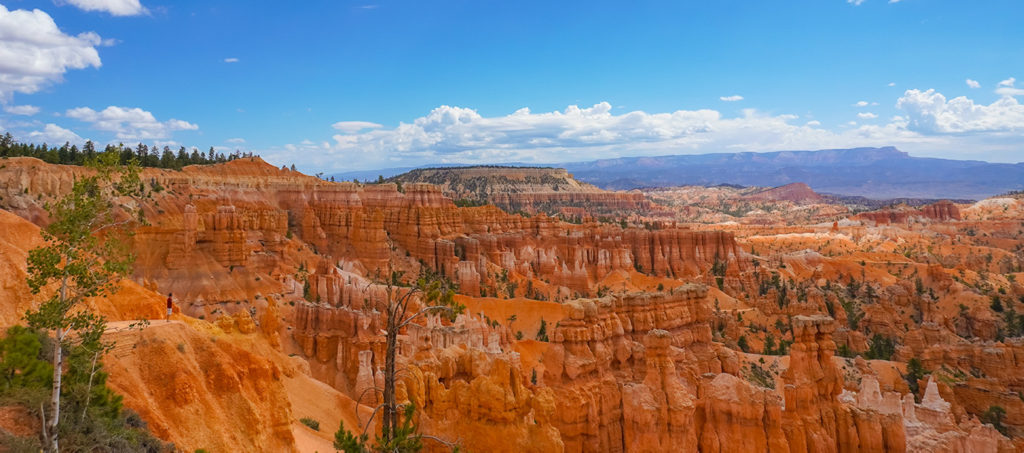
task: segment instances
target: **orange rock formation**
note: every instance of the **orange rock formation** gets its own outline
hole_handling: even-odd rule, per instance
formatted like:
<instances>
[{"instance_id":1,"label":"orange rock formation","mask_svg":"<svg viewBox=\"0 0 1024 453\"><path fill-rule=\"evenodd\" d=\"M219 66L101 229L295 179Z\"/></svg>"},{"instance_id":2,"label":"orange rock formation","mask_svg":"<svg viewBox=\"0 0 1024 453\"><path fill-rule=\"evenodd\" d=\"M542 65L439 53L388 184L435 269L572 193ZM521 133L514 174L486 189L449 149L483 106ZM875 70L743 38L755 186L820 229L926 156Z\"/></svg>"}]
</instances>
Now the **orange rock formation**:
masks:
<instances>
[{"instance_id":1,"label":"orange rock formation","mask_svg":"<svg viewBox=\"0 0 1024 453\"><path fill-rule=\"evenodd\" d=\"M766 220L709 226L654 222L643 229L591 222L572 224L543 215L519 216L491 206L458 208L439 186L417 183L367 185L330 183L247 158L219 166L186 168L179 172L147 169L142 177L149 187L164 187L141 203L150 225L138 228L133 245L138 257L135 272L117 294L90 303L113 321L109 335L120 346L106 358L111 384L160 437L186 449L266 451L327 450L338 423L359 429L378 402L385 353L382 332L386 289L374 281L391 267L412 276L426 267L458 283L467 312L453 321L427 317L400 332L398 399L416 404L422 431L473 451L599 452L692 451L850 452L861 451L1022 452L1024 347L1007 312L1024 310L1022 223L1007 213L1024 212L1024 199L1002 198L967 206L941 202L918 210L883 211L846 218L846 210L811 204L782 220L767 211L746 215ZM66 193L80 168L46 165L31 159L9 159L0 171L0 227L0 298L0 326L12 325L34 301L24 284L24 256L39 241L37 224L47 223L40 204ZM157 322L140 332L122 329L133 320L159 318L164 295L173 291L181 309L170 324ZM725 188L684 188L659 196L698 200L700 190L735 201ZM530 204L573 205L575 195L531 195ZM918 358L929 375L914 384L903 376L909 359ZM981 419L995 405L1004 408L1003 433ZM880 349L879 338L892 340L892 350L871 361L851 357ZM615 195L602 203L629 211L641 202ZM795 206L793 199L738 200L764 207ZM297 422L301 416L321 420L321 432ZM446 451L445 445L427 439L428 451Z\"/></svg>"}]
</instances>

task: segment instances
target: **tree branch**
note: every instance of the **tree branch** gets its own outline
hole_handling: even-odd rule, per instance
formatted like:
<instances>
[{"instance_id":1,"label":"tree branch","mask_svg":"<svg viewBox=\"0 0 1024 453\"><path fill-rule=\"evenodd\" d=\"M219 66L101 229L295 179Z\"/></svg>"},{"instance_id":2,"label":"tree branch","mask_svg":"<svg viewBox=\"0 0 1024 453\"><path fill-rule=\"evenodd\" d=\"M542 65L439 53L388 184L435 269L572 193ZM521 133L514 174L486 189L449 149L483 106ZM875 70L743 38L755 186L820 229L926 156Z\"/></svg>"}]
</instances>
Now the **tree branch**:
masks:
<instances>
[{"instance_id":1,"label":"tree branch","mask_svg":"<svg viewBox=\"0 0 1024 453\"><path fill-rule=\"evenodd\" d=\"M369 418L364 426L362 431L360 437L366 434L366 430L368 429L370 424L377 413L384 405L383 403L375 407ZM357 410L357 423L361 423L358 416L358 407Z\"/></svg>"},{"instance_id":2,"label":"tree branch","mask_svg":"<svg viewBox=\"0 0 1024 453\"><path fill-rule=\"evenodd\" d=\"M455 312L451 307L440 305L435 306L429 306L422 309L407 319L401 322L398 326L399 330L409 324L418 317L430 311L435 310L445 310L451 312Z\"/></svg>"}]
</instances>

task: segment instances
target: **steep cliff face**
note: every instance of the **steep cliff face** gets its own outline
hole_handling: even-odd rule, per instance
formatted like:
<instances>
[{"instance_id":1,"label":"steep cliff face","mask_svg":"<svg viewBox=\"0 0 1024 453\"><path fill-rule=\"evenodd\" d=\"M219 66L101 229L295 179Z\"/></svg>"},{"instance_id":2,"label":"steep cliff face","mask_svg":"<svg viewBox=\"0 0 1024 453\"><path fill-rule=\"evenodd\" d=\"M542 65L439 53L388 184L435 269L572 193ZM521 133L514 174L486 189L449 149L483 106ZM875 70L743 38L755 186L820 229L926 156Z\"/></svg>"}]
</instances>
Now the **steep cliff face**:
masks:
<instances>
[{"instance_id":1,"label":"steep cliff face","mask_svg":"<svg viewBox=\"0 0 1024 453\"><path fill-rule=\"evenodd\" d=\"M9 212L0 210L0 231L4 232L0 237L0 276L0 302L0 326L8 326L18 323L27 309L31 306L32 296L27 282L26 261L30 249L43 244L38 227L19 217Z\"/></svg>"},{"instance_id":2,"label":"steep cliff face","mask_svg":"<svg viewBox=\"0 0 1024 453\"><path fill-rule=\"evenodd\" d=\"M907 223L910 219L917 218L937 221L960 220L961 216L959 207L954 203L946 200L916 208L912 208L907 206L903 206L895 208L890 208L858 214L854 219L869 220L878 224L886 224Z\"/></svg>"},{"instance_id":3,"label":"steep cliff face","mask_svg":"<svg viewBox=\"0 0 1024 453\"><path fill-rule=\"evenodd\" d=\"M555 425L561 433L567 451L661 451L667 448L694 449L698 441L695 420L698 376L703 373L720 373L724 368L738 368L732 355L713 346L709 323L710 309L706 299L707 289L696 285L686 285L667 293L656 295L638 293L615 295L601 299L573 301L570 316L558 324L553 333L551 346L542 355L543 383L554 390L558 407Z\"/></svg>"},{"instance_id":4,"label":"steep cliff face","mask_svg":"<svg viewBox=\"0 0 1024 453\"><path fill-rule=\"evenodd\" d=\"M313 254L358 261L368 276L385 269L389 259L414 272L422 263L457 281L466 294L477 295L484 286L497 293L501 272L511 273L513 279L551 286L546 298L594 294L601 279L615 270L634 271L670 277L697 277L712 281L707 272L717 260L730 264L730 275L736 275L745 265L730 233L676 229L653 230L629 229L594 223L574 225L540 215L528 218L508 214L493 207L457 208L436 185L406 182L400 192L395 184L359 186L352 183L330 183L267 165L258 159L241 159L213 167L188 167L180 172L146 169L142 178L165 188L144 202L143 208L152 226L140 227L135 239L139 257L135 276L140 281L152 281L163 291L179 293L211 304L254 298L255 294L280 293L290 285L288 278L300 264L310 267L318 260ZM4 204L34 206L35 190L68 190L73 171L36 172L37 162L25 162L0 171L13 185L7 190L15 196Z\"/></svg>"},{"instance_id":5,"label":"steep cliff face","mask_svg":"<svg viewBox=\"0 0 1024 453\"><path fill-rule=\"evenodd\" d=\"M295 441L291 431L292 413L282 384L282 371L271 361L235 344L231 339L210 338L183 324L176 323L168 325L156 324L139 332L128 331L108 333L108 340L116 341L118 346L105 360L111 376L109 385L125 398L125 404L140 414L154 434L185 450L206 449L213 451L262 450L295 451Z\"/></svg>"}]
</instances>

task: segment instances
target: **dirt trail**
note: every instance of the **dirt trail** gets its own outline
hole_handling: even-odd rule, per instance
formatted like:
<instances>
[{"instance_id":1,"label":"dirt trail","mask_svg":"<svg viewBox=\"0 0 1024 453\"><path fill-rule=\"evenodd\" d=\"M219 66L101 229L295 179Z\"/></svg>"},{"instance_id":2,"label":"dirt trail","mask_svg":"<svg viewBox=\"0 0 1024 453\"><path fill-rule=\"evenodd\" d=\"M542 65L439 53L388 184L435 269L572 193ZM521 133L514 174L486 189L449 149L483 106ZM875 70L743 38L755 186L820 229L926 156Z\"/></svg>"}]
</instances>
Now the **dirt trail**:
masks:
<instances>
[{"instance_id":1,"label":"dirt trail","mask_svg":"<svg viewBox=\"0 0 1024 453\"><path fill-rule=\"evenodd\" d=\"M121 358L131 354L140 336L138 335L129 335L133 331L138 333L140 329L155 329L175 325L182 325L186 323L178 320L172 320L169 322L165 320L151 320L148 325L140 324L146 320L127 320L123 321L115 321L106 323L105 338L109 341L115 341L115 346L108 354Z\"/></svg>"}]
</instances>

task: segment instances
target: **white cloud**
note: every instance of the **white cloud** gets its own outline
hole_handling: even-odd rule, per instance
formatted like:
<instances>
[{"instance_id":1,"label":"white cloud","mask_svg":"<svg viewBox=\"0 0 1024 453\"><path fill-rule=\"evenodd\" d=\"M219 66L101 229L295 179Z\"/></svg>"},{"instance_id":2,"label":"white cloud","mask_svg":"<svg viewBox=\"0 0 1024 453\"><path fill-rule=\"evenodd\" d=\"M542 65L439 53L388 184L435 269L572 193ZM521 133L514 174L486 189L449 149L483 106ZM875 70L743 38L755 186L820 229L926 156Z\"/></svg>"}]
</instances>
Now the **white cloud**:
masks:
<instances>
[{"instance_id":1,"label":"white cloud","mask_svg":"<svg viewBox=\"0 0 1024 453\"><path fill-rule=\"evenodd\" d=\"M225 58L223 61L226 63L236 63L240 61L238 58L230 57L229 58Z\"/></svg>"},{"instance_id":2,"label":"white cloud","mask_svg":"<svg viewBox=\"0 0 1024 453\"><path fill-rule=\"evenodd\" d=\"M980 84L978 81L967 78L966 81L967 86L973 89L975 89L980 88Z\"/></svg>"},{"instance_id":3,"label":"white cloud","mask_svg":"<svg viewBox=\"0 0 1024 453\"><path fill-rule=\"evenodd\" d=\"M1014 97L1005 96L987 106L974 103L971 99L961 96L948 101L944 96L933 89L922 91L909 89L897 102L897 107L905 111L908 119L908 129L925 133L953 133L1019 131L1024 129L1024 105L1019 104Z\"/></svg>"},{"instance_id":4,"label":"white cloud","mask_svg":"<svg viewBox=\"0 0 1024 453\"><path fill-rule=\"evenodd\" d=\"M998 87L994 92L1003 96L1017 96L1024 95L1024 89L1014 87L1016 80L1014 77L1009 77L1011 78L999 82Z\"/></svg>"},{"instance_id":5,"label":"white cloud","mask_svg":"<svg viewBox=\"0 0 1024 453\"><path fill-rule=\"evenodd\" d=\"M132 16L147 13L147 11L138 0L63 0L85 11L97 11L106 12L115 16Z\"/></svg>"},{"instance_id":6,"label":"white cloud","mask_svg":"<svg viewBox=\"0 0 1024 453\"><path fill-rule=\"evenodd\" d=\"M895 82L891 82L887 85L890 87L894 87L896 84Z\"/></svg>"},{"instance_id":7,"label":"white cloud","mask_svg":"<svg viewBox=\"0 0 1024 453\"><path fill-rule=\"evenodd\" d=\"M887 3L892 4L897 3L901 0L889 0L889 2Z\"/></svg>"},{"instance_id":8,"label":"white cloud","mask_svg":"<svg viewBox=\"0 0 1024 453\"><path fill-rule=\"evenodd\" d=\"M732 95L730 96L724 96L720 97L721 102L722 101L729 102L733 102L740 101L744 99L743 96L737 95Z\"/></svg>"},{"instance_id":9,"label":"white cloud","mask_svg":"<svg viewBox=\"0 0 1024 453\"><path fill-rule=\"evenodd\" d=\"M847 0L847 3L851 4L855 6L860 6L866 0Z\"/></svg>"},{"instance_id":10,"label":"white cloud","mask_svg":"<svg viewBox=\"0 0 1024 453\"><path fill-rule=\"evenodd\" d=\"M36 114L40 111L39 107L31 105L5 105L2 109L6 112L14 115L18 115L31 116Z\"/></svg>"},{"instance_id":11,"label":"white cloud","mask_svg":"<svg viewBox=\"0 0 1024 453\"><path fill-rule=\"evenodd\" d=\"M243 138L232 138L225 140L226 143L241 144L246 142L247 141Z\"/></svg>"},{"instance_id":12,"label":"white cloud","mask_svg":"<svg viewBox=\"0 0 1024 453\"><path fill-rule=\"evenodd\" d=\"M67 110L66 116L89 123L92 129L114 133L118 139L127 140L162 139L168 138L175 131L199 129L197 125L182 120L172 119L163 122L156 120L152 113L138 108L133 108L110 106L100 112L87 107L81 107Z\"/></svg>"},{"instance_id":13,"label":"white cloud","mask_svg":"<svg viewBox=\"0 0 1024 453\"><path fill-rule=\"evenodd\" d=\"M85 140L74 132L51 123L44 125L43 130L29 132L25 141L38 144L47 143L51 145L59 145L68 142L81 146Z\"/></svg>"},{"instance_id":14,"label":"white cloud","mask_svg":"<svg viewBox=\"0 0 1024 453\"><path fill-rule=\"evenodd\" d=\"M765 113L745 108L738 116L728 117L713 109L685 110L661 113L634 111L620 113L605 101L586 108L571 105L561 111L535 112L526 107L502 116L483 116L473 109L455 106L440 106L421 117L388 128L370 122L343 122L333 127L337 131L329 144L315 137L270 149L257 150L269 161L279 165L294 163L328 172L434 164L523 162L528 163L550 163L584 161L611 157L743 151L763 151L844 148L871 146L896 146L915 155L957 158L996 158L1005 161L1019 161L1019 143L1024 142L1024 107L1014 97L1004 97L989 105L979 105L965 97L948 100L936 91L907 90L897 101L897 113L881 121L875 112L860 111L857 120L826 128L817 120L802 121L795 115Z\"/></svg>"},{"instance_id":15,"label":"white cloud","mask_svg":"<svg viewBox=\"0 0 1024 453\"><path fill-rule=\"evenodd\" d=\"M859 107L864 107L869 105L870 104L866 101L858 101L858 102L854 104L854 106Z\"/></svg>"},{"instance_id":16,"label":"white cloud","mask_svg":"<svg viewBox=\"0 0 1024 453\"><path fill-rule=\"evenodd\" d=\"M423 164L521 162L545 163L590 160L609 157L660 154L690 154L704 152L753 151L895 145L929 140L899 124L880 126L868 125L846 129L839 133L820 128L817 120L795 125L796 115L769 115L746 108L739 117L728 118L713 109L683 110L666 113L629 112L615 115L609 102L602 102L586 109L572 105L561 111L535 113L525 107L505 116L485 117L472 109L452 106L440 106L425 116L392 128L377 128L356 133L335 134L331 144L306 141L260 152L268 160L279 163L301 163L326 170L381 168Z\"/></svg>"},{"instance_id":17,"label":"white cloud","mask_svg":"<svg viewBox=\"0 0 1024 453\"><path fill-rule=\"evenodd\" d=\"M365 129L375 129L383 127L381 124L363 121L342 121L332 124L332 128L348 134L355 133Z\"/></svg>"},{"instance_id":18,"label":"white cloud","mask_svg":"<svg viewBox=\"0 0 1024 453\"><path fill-rule=\"evenodd\" d=\"M105 42L94 32L87 32L74 36L64 34L48 14L40 10L9 10L0 3L0 101L11 98L13 92L35 93L49 83L61 81L65 72L70 69L99 68L101 63L96 47Z\"/></svg>"}]
</instances>

